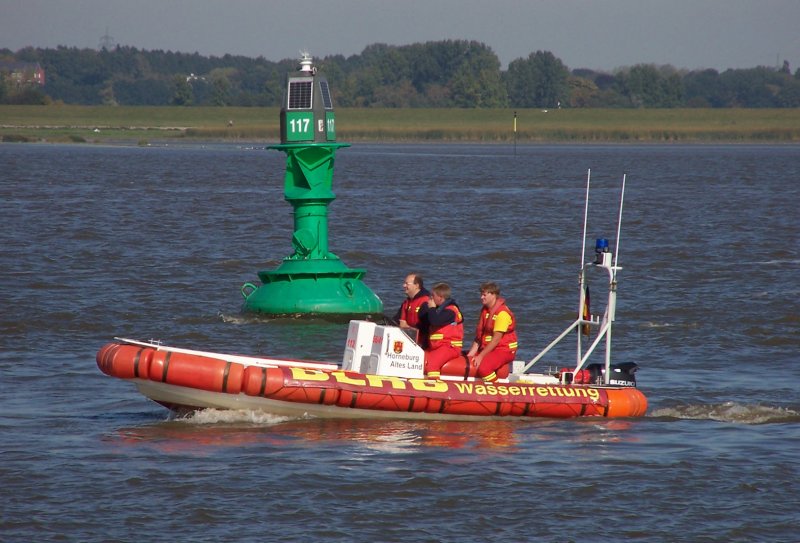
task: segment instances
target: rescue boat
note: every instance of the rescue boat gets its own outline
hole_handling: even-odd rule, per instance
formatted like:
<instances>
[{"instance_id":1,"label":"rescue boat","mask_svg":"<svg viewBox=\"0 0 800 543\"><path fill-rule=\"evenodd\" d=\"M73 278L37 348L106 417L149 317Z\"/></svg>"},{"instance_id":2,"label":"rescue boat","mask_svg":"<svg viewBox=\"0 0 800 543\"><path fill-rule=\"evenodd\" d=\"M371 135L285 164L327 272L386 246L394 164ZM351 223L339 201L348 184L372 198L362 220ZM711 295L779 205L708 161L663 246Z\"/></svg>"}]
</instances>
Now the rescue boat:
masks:
<instances>
[{"instance_id":1,"label":"rescue boat","mask_svg":"<svg viewBox=\"0 0 800 543\"><path fill-rule=\"evenodd\" d=\"M596 239L594 260L586 262L586 225L588 213L589 175L587 185L577 318L531 361L518 361L498 372L498 380L488 382L475 377L475 369L463 355L447 362L436 380L424 376L424 351L407 331L393 325L361 320L350 320L342 361L331 362L248 356L200 351L117 337L98 351L96 361L102 373L133 383L144 396L178 413L201 409L250 410L290 417L474 420L509 418L637 417L645 415L648 401L636 384L637 363L611 364L612 328L615 318L618 272L619 227L622 213L622 196L620 200L616 250L611 252L607 239ZM602 317L588 311L588 272L599 271L606 274L608 295ZM577 335L577 356L536 374L530 369L565 339ZM587 330L597 329L593 341L583 337ZM603 350L603 361L595 362Z\"/></svg>"}]
</instances>

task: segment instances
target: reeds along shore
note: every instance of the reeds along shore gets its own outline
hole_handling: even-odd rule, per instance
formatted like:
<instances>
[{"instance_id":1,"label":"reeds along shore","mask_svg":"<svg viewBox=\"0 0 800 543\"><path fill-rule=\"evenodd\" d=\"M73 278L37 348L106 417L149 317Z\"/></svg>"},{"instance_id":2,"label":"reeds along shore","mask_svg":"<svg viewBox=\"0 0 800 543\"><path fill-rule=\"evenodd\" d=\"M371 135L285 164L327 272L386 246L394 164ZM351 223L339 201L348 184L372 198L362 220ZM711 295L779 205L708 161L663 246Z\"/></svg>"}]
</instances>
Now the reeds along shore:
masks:
<instances>
[{"instance_id":1,"label":"reeds along shore","mask_svg":"<svg viewBox=\"0 0 800 543\"><path fill-rule=\"evenodd\" d=\"M341 108L336 110L337 136L338 141L401 142L441 142L530 143L550 142L557 143L741 143L745 142L800 143L800 109L445 109ZM0 139L5 142L30 141L102 142L110 140L140 142L175 139L274 141L279 139L279 108L144 107L80 106L53 105L49 106L0 106ZM514 132L514 115L518 121Z\"/></svg>"}]
</instances>

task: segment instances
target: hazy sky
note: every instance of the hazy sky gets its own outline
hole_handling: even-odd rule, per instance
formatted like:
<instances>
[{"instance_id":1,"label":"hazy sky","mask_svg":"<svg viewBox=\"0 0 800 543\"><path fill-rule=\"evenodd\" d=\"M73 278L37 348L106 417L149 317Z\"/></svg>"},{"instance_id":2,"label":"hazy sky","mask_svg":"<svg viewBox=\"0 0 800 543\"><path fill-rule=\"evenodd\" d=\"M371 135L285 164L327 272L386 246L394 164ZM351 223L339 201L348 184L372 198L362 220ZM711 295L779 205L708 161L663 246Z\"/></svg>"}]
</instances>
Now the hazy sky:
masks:
<instances>
[{"instance_id":1,"label":"hazy sky","mask_svg":"<svg viewBox=\"0 0 800 543\"><path fill-rule=\"evenodd\" d=\"M492 48L505 68L510 61L539 50L550 51L571 69L584 67L602 71L642 63L670 64L678 68L746 68L777 65L787 59L793 72L800 66L800 0L290 0L0 0L0 48L71 46L97 48L107 31L116 43L149 50L158 49L219 56L228 53L277 60L297 57L302 49L317 57L333 54L360 54L367 45L378 43L399 45L447 39L479 40Z\"/></svg>"}]
</instances>

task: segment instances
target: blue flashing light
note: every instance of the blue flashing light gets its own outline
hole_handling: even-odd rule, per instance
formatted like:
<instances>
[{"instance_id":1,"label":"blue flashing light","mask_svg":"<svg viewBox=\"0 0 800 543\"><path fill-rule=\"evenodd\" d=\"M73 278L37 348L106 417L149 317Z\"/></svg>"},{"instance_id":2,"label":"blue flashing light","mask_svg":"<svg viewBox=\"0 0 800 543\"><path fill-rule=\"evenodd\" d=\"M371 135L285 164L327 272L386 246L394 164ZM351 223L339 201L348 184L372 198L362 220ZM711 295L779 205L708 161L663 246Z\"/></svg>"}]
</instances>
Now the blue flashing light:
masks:
<instances>
[{"instance_id":1,"label":"blue flashing light","mask_svg":"<svg viewBox=\"0 0 800 543\"><path fill-rule=\"evenodd\" d=\"M609 248L608 240L604 238L598 238L596 241L595 252L598 254L610 251Z\"/></svg>"}]
</instances>

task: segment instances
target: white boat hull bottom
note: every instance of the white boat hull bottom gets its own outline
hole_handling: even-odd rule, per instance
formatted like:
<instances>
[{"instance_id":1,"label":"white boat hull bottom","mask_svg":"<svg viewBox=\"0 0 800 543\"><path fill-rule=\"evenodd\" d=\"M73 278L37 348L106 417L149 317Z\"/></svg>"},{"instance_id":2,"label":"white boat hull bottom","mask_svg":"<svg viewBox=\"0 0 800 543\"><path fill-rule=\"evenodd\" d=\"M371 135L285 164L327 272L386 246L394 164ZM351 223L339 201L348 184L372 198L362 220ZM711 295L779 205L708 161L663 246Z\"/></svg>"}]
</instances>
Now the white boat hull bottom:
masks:
<instances>
[{"instance_id":1,"label":"white boat hull bottom","mask_svg":"<svg viewBox=\"0 0 800 543\"><path fill-rule=\"evenodd\" d=\"M187 412L200 409L207 409L255 411L277 416L293 418L325 418L425 420L475 420L508 419L508 416L489 417L460 414L456 415L439 413L392 411L388 411L282 401L242 394L224 394L140 379L132 379L140 393L158 403L180 412ZM524 419L529 417L514 417Z\"/></svg>"}]
</instances>

